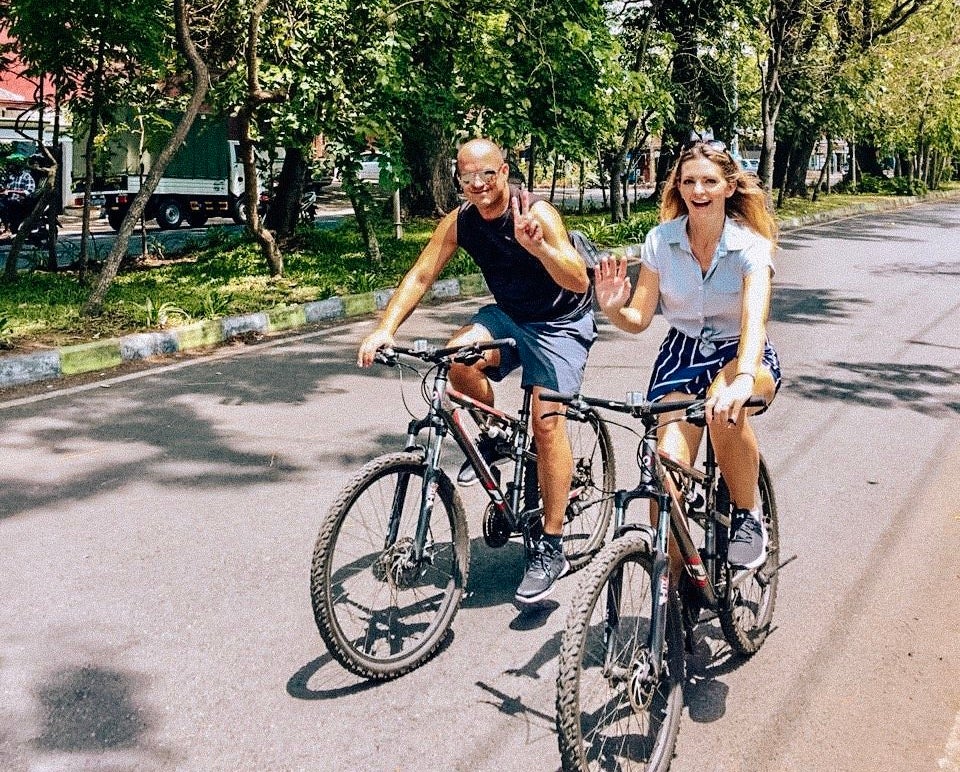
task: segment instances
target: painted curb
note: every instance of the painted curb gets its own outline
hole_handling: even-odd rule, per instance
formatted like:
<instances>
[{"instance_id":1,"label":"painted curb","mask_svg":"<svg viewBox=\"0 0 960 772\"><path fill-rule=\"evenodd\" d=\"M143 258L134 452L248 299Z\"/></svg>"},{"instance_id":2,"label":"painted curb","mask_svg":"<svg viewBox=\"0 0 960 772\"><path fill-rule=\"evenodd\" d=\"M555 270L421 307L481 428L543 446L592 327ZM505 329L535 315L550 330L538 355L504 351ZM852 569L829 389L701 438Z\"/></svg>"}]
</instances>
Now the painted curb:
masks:
<instances>
[{"instance_id":1,"label":"painted curb","mask_svg":"<svg viewBox=\"0 0 960 772\"><path fill-rule=\"evenodd\" d=\"M280 306L266 311L197 322L163 331L134 333L118 338L96 341L26 354L0 357L0 388L16 386L114 367L126 361L136 361L201 347L213 346L250 333L263 334L293 329L313 323L363 316L385 308L396 288L389 288L371 292L330 298L293 306ZM488 292L481 274L437 281L428 293L428 298L447 299L473 296Z\"/></svg>"},{"instance_id":2,"label":"painted curb","mask_svg":"<svg viewBox=\"0 0 960 772\"><path fill-rule=\"evenodd\" d=\"M262 334L293 329L309 324L369 315L385 308L397 288L387 288L371 292L335 297L293 306L284 306L244 315L202 321L162 331L130 334L117 339L109 339L31 353L0 357L0 389L114 367L125 361L141 360L195 348L216 345L251 332ZM934 191L922 196L900 197L827 211L803 217L782 219L779 223L781 232L867 213L900 209L923 202L960 198L960 191ZM425 300L439 300L475 297L490 293L480 273L437 281L428 292Z\"/></svg>"}]
</instances>

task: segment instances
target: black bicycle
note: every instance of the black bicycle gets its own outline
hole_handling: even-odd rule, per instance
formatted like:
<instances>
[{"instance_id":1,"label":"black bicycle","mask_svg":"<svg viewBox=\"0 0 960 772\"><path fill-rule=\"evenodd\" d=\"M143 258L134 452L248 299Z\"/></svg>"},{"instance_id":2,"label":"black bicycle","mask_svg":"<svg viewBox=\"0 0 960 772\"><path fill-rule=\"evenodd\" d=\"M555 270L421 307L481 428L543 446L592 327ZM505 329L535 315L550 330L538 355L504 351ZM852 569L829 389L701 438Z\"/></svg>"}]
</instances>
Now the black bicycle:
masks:
<instances>
[{"instance_id":1,"label":"black bicycle","mask_svg":"<svg viewBox=\"0 0 960 772\"><path fill-rule=\"evenodd\" d=\"M637 453L641 478L635 489L616 491L613 541L597 555L578 586L561 641L556 705L559 746L565 770L666 770L671 763L683 708L682 686L685 675L685 649L692 650L694 625L718 617L725 639L741 656L755 653L768 635L774 611L781 563L776 503L768 469L761 457L757 492L768 537L768 558L761 567L747 571L730 565L726 558L732 510L731 498L717 465L707 431L705 458L702 468L683 463L657 448L657 427L662 413L680 411L680 417L665 420L706 425L703 399L654 404L643 400L640 394L629 394L625 402L545 394L546 398L566 404L568 421L578 421L599 407L637 417L643 426ZM637 499L653 500L659 513L656 526L628 520L628 506ZM668 551L671 540L677 546L685 568L676 586L671 580ZM746 406L764 406L761 398L751 398Z\"/></svg>"},{"instance_id":2,"label":"black bicycle","mask_svg":"<svg viewBox=\"0 0 960 772\"><path fill-rule=\"evenodd\" d=\"M330 508L316 542L311 571L311 595L316 624L332 656L349 671L369 679L389 680L415 669L436 652L452 623L466 586L469 563L469 541L464 507L457 489L441 466L446 436L451 435L472 465L490 501L483 518L483 537L490 547L502 547L513 537L520 536L529 561L542 530L542 509L536 471L537 453L530 429L532 391L526 388L516 417L478 402L450 387L448 376L453 363L476 363L486 350L516 344L510 339L439 349L424 342L377 352L375 362L417 372L428 411L409 422L405 449L370 460L345 486ZM614 455L607 429L595 412L588 410L568 426L574 458L574 472L564 524L564 550L572 568L582 567L602 546L610 523L615 482ZM474 439L482 432L495 440L498 452L514 465L504 487L478 450ZM413 358L432 365L423 375L401 359Z\"/></svg>"}]
</instances>

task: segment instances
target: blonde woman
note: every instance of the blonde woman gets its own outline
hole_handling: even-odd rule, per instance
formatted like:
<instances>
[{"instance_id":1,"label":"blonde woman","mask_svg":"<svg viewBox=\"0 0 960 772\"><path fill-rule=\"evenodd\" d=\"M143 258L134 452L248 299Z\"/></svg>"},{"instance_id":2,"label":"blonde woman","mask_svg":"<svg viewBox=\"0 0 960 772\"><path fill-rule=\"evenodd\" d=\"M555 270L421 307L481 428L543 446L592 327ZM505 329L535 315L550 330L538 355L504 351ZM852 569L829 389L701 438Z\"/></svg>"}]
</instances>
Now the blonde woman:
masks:
<instances>
[{"instance_id":1,"label":"blonde woman","mask_svg":"<svg viewBox=\"0 0 960 772\"><path fill-rule=\"evenodd\" d=\"M627 275L626 260L604 259L596 270L596 293L599 304L614 325L630 333L645 331L658 308L671 326L654 365L646 397L652 401L706 397L706 412L715 454L735 506L728 557L733 564L752 569L765 563L767 538L760 514L758 495L759 451L756 438L744 402L755 394L771 402L780 384L780 364L775 350L767 339L766 326L770 302L776 227L756 177L745 172L719 141L694 141L683 149L667 181L660 210L661 223L648 234L641 251L641 264L635 292ZM703 430L682 421L662 427L657 441L669 454L689 462L696 458Z\"/></svg>"}]
</instances>

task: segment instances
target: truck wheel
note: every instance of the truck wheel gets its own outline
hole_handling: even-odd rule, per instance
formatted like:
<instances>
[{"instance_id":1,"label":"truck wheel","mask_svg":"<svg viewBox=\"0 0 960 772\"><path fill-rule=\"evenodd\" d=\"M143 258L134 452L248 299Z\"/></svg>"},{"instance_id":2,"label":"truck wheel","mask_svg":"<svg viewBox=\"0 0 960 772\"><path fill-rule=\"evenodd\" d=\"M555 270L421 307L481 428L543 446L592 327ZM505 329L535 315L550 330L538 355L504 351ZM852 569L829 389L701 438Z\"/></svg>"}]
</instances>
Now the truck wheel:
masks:
<instances>
[{"instance_id":1,"label":"truck wheel","mask_svg":"<svg viewBox=\"0 0 960 772\"><path fill-rule=\"evenodd\" d=\"M181 206L175 199L167 199L160 202L155 217L158 224L161 229L175 229L179 227L184 218Z\"/></svg>"},{"instance_id":2,"label":"truck wheel","mask_svg":"<svg viewBox=\"0 0 960 772\"><path fill-rule=\"evenodd\" d=\"M247 207L246 202L243 198L239 198L234 203L231 214L235 223L241 225L247 223Z\"/></svg>"},{"instance_id":3,"label":"truck wheel","mask_svg":"<svg viewBox=\"0 0 960 772\"><path fill-rule=\"evenodd\" d=\"M111 211L107 213L107 219L110 226L114 231L119 231L125 215L126 214L118 211Z\"/></svg>"},{"instance_id":4,"label":"truck wheel","mask_svg":"<svg viewBox=\"0 0 960 772\"><path fill-rule=\"evenodd\" d=\"M188 224L192 227L201 227L206 224L209 216L205 213L191 213L186 217Z\"/></svg>"}]
</instances>

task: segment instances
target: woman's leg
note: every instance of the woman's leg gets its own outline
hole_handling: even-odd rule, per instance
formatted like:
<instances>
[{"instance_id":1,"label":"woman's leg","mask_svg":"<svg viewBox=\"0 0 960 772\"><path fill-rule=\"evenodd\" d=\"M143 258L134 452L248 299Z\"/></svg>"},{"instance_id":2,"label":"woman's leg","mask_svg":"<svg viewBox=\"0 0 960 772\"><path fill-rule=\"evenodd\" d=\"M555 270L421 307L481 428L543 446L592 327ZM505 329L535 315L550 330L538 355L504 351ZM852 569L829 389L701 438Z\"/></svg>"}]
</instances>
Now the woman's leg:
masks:
<instances>
[{"instance_id":1,"label":"woman's leg","mask_svg":"<svg viewBox=\"0 0 960 772\"><path fill-rule=\"evenodd\" d=\"M727 484L731 496L737 508L752 510L760 504L755 499L759 468L759 450L757 440L748 415L757 412L758 408L750 408L742 411L737 424L715 421L710 427L710 435L719 467ZM775 383L767 367L759 366L754 386L754 395L764 397L770 404L775 392ZM737 375L737 360L733 360L722 369L710 388L710 393L724 386Z\"/></svg>"},{"instance_id":2,"label":"woman's leg","mask_svg":"<svg viewBox=\"0 0 960 772\"><path fill-rule=\"evenodd\" d=\"M677 460L691 465L696 459L703 432L701 428L684 421L662 425L658 429L658 448ZM669 543L671 570L671 582L676 586L683 563L682 558L674 540L672 538ZM669 393L662 398L662 402L666 402L690 399L690 395L682 393ZM659 521L657 503L652 501L650 507L651 524L656 527ZM661 422L677 417L673 412L661 415ZM668 478L667 485L671 484Z\"/></svg>"}]
</instances>

